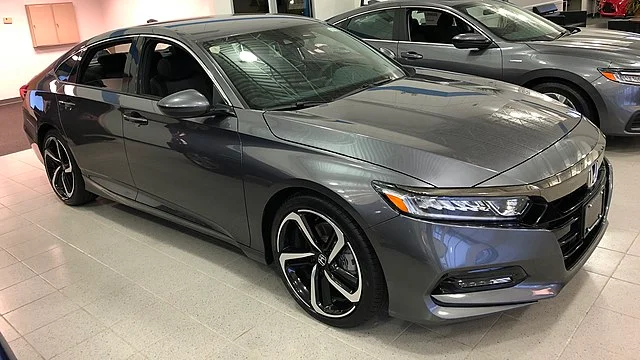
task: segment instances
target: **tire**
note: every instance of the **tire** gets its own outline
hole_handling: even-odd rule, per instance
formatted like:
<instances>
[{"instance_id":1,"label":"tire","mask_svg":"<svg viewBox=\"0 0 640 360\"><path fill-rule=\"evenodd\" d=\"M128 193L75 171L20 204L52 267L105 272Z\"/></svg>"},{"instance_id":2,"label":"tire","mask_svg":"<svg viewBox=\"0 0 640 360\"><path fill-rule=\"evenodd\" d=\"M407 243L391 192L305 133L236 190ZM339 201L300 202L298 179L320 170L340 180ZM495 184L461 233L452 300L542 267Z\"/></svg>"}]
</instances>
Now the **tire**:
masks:
<instances>
[{"instance_id":1,"label":"tire","mask_svg":"<svg viewBox=\"0 0 640 360\"><path fill-rule=\"evenodd\" d=\"M597 122L597 117L589 98L576 88L567 84L554 82L548 82L536 85L531 89L549 96L559 101L581 113L587 118L595 123Z\"/></svg>"},{"instance_id":2,"label":"tire","mask_svg":"<svg viewBox=\"0 0 640 360\"><path fill-rule=\"evenodd\" d=\"M57 130L50 130L45 136L42 145L42 155L48 180L55 194L66 204L72 206L82 205L95 199L96 195L86 191L84 181L80 170L66 142Z\"/></svg>"},{"instance_id":3,"label":"tire","mask_svg":"<svg viewBox=\"0 0 640 360\"><path fill-rule=\"evenodd\" d=\"M301 307L312 316L320 321L332 326L345 328L358 326L368 321L384 309L387 297L386 285L378 258L362 230L346 211L333 203L315 196L300 194L286 200L275 215L271 235L275 264L286 288ZM306 236L303 227L311 237L312 241ZM311 302L312 296L319 301Z\"/></svg>"}]
</instances>

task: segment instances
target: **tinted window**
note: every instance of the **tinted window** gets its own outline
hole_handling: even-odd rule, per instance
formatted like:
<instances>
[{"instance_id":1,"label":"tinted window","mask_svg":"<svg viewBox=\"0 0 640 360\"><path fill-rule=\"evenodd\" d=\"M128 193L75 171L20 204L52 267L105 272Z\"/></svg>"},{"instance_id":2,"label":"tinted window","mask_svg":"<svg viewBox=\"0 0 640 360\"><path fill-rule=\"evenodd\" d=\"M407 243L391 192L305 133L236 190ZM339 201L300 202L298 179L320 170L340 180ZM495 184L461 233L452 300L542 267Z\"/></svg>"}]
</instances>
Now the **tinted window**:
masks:
<instances>
[{"instance_id":1,"label":"tinted window","mask_svg":"<svg viewBox=\"0 0 640 360\"><path fill-rule=\"evenodd\" d=\"M365 85L380 81L389 81L404 76L404 72L389 60L360 41L333 27L315 22L313 23L210 40L202 43L205 48L222 68L240 94L250 107L256 109L270 109L306 101L329 102L355 91L359 91Z\"/></svg>"},{"instance_id":2,"label":"tinted window","mask_svg":"<svg viewBox=\"0 0 640 360\"><path fill-rule=\"evenodd\" d=\"M180 91L190 89L194 89L205 95L208 99L212 100L213 84L208 75L193 56L191 55L180 46L163 41L149 40L145 46L142 66L139 93L145 95L157 98L161 98Z\"/></svg>"},{"instance_id":3,"label":"tinted window","mask_svg":"<svg viewBox=\"0 0 640 360\"><path fill-rule=\"evenodd\" d=\"M553 40L561 36L566 30L544 18L529 11L517 7L504 2L479 2L475 3L470 3L454 6L460 11L468 15L478 21L496 35L508 41L536 41Z\"/></svg>"},{"instance_id":4,"label":"tinted window","mask_svg":"<svg viewBox=\"0 0 640 360\"><path fill-rule=\"evenodd\" d=\"M269 13L269 0L233 0L234 13L238 14L243 13Z\"/></svg>"},{"instance_id":5,"label":"tinted window","mask_svg":"<svg viewBox=\"0 0 640 360\"><path fill-rule=\"evenodd\" d=\"M80 60L82 59L82 52L78 52L70 57L65 61L59 65L55 72L57 78L61 81L76 82L76 75L78 71L79 67Z\"/></svg>"},{"instance_id":6,"label":"tinted window","mask_svg":"<svg viewBox=\"0 0 640 360\"><path fill-rule=\"evenodd\" d=\"M393 35L394 21L396 10L390 9L361 15L353 18L350 20L345 28L356 36L367 39L393 40Z\"/></svg>"},{"instance_id":7,"label":"tinted window","mask_svg":"<svg viewBox=\"0 0 640 360\"><path fill-rule=\"evenodd\" d=\"M452 40L454 36L464 33L473 33L474 31L467 23L455 16L447 12L431 9L416 9L409 12L409 31L410 41L417 42L448 44L452 44Z\"/></svg>"},{"instance_id":8,"label":"tinted window","mask_svg":"<svg viewBox=\"0 0 640 360\"><path fill-rule=\"evenodd\" d=\"M130 74L126 70L127 58L132 43L128 41L125 43L114 43L100 47L95 47L87 51L86 59L90 59L83 65L84 69L80 78L80 83L82 84L104 88L116 91L120 91L126 89L131 78Z\"/></svg>"}]
</instances>

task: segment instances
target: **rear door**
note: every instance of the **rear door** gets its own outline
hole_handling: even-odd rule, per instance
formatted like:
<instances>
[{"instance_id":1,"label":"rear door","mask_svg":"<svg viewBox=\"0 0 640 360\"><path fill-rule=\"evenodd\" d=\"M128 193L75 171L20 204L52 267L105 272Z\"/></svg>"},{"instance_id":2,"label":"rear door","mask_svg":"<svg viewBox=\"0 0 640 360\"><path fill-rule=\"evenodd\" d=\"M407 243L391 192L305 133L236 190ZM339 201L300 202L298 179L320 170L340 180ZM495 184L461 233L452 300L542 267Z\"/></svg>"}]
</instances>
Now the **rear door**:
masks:
<instances>
[{"instance_id":1,"label":"rear door","mask_svg":"<svg viewBox=\"0 0 640 360\"><path fill-rule=\"evenodd\" d=\"M136 37L127 37L110 40L89 47L73 55L60 66L74 69L68 72L58 71L61 75L58 80L57 103L63 129L76 160L86 176L99 185L113 192L129 198L135 198L136 192L125 152L122 123L123 119L120 110L122 100L127 96L131 78L129 70L132 59L132 51L135 47Z\"/></svg>"},{"instance_id":2,"label":"rear door","mask_svg":"<svg viewBox=\"0 0 640 360\"><path fill-rule=\"evenodd\" d=\"M344 20L335 25L348 31L354 35L362 39L387 55L393 57L397 57L398 49L398 35L402 25L403 12L399 7L387 8L361 14Z\"/></svg>"},{"instance_id":3,"label":"rear door","mask_svg":"<svg viewBox=\"0 0 640 360\"><path fill-rule=\"evenodd\" d=\"M458 34L479 32L479 30L456 14L445 9L423 7L404 8L403 21L404 25L398 47L398 60L402 63L407 65L445 70L464 73L502 80L502 52L499 47L493 46L483 50L471 49L458 49L453 45L452 38Z\"/></svg>"}]
</instances>

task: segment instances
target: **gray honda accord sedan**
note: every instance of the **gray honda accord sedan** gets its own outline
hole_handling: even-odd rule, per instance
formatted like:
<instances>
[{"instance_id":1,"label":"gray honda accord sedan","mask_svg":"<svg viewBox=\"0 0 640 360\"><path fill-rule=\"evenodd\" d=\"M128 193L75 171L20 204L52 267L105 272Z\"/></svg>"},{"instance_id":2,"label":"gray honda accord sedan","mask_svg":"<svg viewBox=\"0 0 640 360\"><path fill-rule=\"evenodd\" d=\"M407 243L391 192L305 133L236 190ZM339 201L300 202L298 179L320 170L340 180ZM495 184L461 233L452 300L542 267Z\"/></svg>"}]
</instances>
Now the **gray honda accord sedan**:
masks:
<instances>
[{"instance_id":1,"label":"gray honda accord sedan","mask_svg":"<svg viewBox=\"0 0 640 360\"><path fill-rule=\"evenodd\" d=\"M640 64L637 60L640 55L640 35L629 33L587 28L563 28L538 15L503 1L491 0L404 0L384 2L364 7L337 16L327 21L355 34L403 64L461 72L506 81L541 92L579 111L596 124L608 135L640 135Z\"/></svg>"},{"instance_id":2,"label":"gray honda accord sedan","mask_svg":"<svg viewBox=\"0 0 640 360\"><path fill-rule=\"evenodd\" d=\"M291 295L312 317L339 328L359 325L380 312L419 322L434 322L478 316L523 306L555 296L589 258L606 230L613 171L604 156L605 138L595 125L567 106L530 90L492 80L440 71L405 69L355 37L335 27L313 19L274 15L203 18L129 28L104 34L77 45L22 88L25 131L43 161L54 192L67 205L82 205L100 195L233 244L257 261L273 263Z\"/></svg>"}]
</instances>

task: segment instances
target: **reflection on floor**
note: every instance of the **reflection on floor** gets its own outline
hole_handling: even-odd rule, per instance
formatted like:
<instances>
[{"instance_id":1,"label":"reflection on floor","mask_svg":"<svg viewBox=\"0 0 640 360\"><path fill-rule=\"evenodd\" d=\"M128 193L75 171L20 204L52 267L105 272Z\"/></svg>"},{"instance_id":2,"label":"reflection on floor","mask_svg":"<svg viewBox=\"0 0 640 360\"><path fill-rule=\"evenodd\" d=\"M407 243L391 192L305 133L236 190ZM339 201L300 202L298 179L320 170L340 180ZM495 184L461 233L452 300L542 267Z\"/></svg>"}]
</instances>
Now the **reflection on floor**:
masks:
<instances>
[{"instance_id":1,"label":"reflection on floor","mask_svg":"<svg viewBox=\"0 0 640 360\"><path fill-rule=\"evenodd\" d=\"M29 143L23 129L22 106L20 102L4 105L0 105L0 156L24 150L29 148Z\"/></svg>"},{"instance_id":2,"label":"reflection on floor","mask_svg":"<svg viewBox=\"0 0 640 360\"><path fill-rule=\"evenodd\" d=\"M109 201L100 200L88 206L73 208L62 205L50 191L41 166L29 150L0 158L0 329L19 359L163 359L299 358L304 359L396 359L635 359L640 349L640 308L636 305L640 294L640 225L637 221L640 205L636 198L638 169L640 165L640 139L610 140L609 156L615 167L615 190L608 234L586 266L557 298L526 308L459 324L429 328L395 319L382 318L364 328L347 330L329 328L311 319L296 306L271 268L251 261L232 248Z\"/></svg>"}]
</instances>

